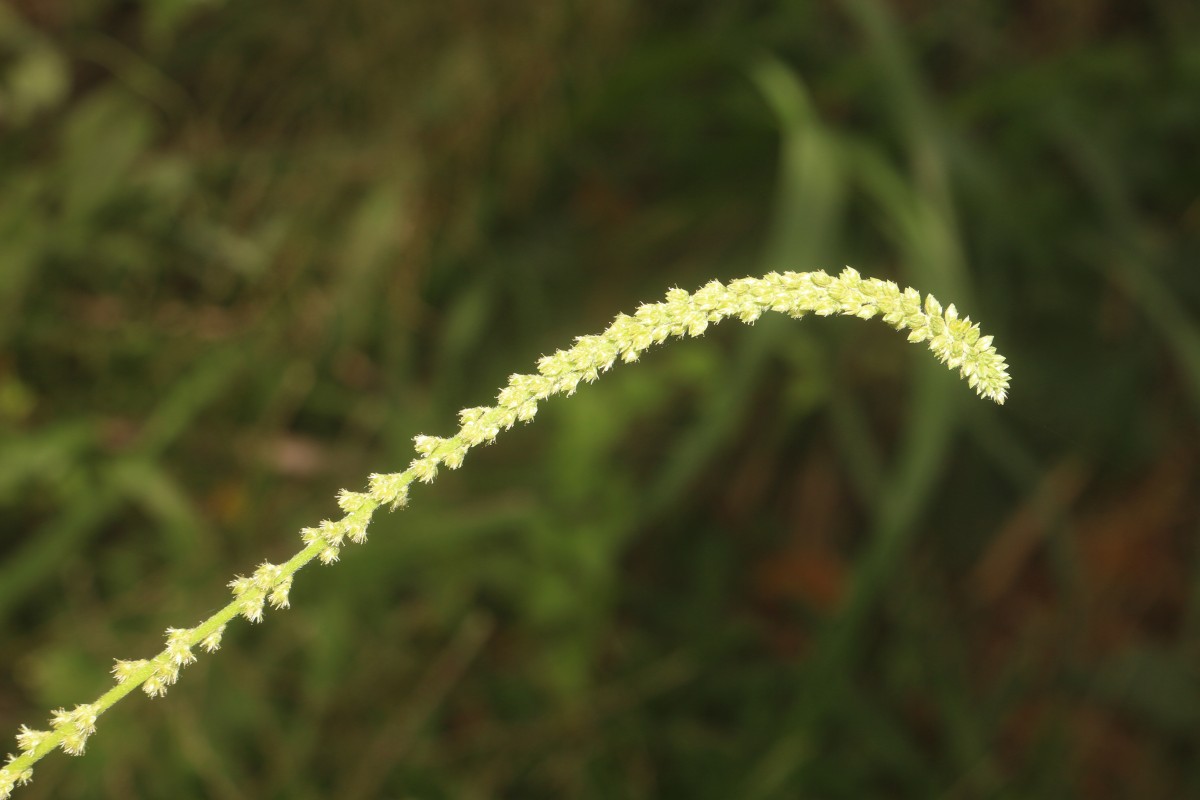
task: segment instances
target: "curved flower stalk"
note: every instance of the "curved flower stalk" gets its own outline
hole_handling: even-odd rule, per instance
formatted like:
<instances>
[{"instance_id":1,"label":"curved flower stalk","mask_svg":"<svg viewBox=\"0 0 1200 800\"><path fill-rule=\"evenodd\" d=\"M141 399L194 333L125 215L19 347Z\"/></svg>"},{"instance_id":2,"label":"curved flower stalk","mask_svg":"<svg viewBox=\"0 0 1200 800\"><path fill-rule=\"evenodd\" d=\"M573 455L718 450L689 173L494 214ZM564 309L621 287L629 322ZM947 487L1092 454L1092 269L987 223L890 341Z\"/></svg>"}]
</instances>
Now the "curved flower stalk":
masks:
<instances>
[{"instance_id":1,"label":"curved flower stalk","mask_svg":"<svg viewBox=\"0 0 1200 800\"><path fill-rule=\"evenodd\" d=\"M285 608L295 572L315 559L326 565L337 561L344 544L364 542L371 517L380 506L403 507L413 482L431 483L441 466L458 469L470 448L493 441L501 431L534 418L539 402L557 394L572 394L580 383L594 381L618 361L635 362L646 349L671 337L700 336L709 325L733 316L751 325L766 311L777 311L798 319L809 313L825 316L839 314L869 319L878 316L898 330L907 328L909 342L925 342L941 362L957 370L980 395L1003 404L1009 383L1005 361L968 318L960 318L953 304L944 308L931 296L922 297L914 288L901 290L894 282L863 278L850 267L835 277L821 271L805 273L770 273L761 278L744 278L725 285L715 280L693 294L672 288L663 302L642 305L633 316L620 314L603 334L579 337L573 347L539 359L537 374L511 376L492 407L467 408L459 413L460 429L451 437L415 436L416 457L403 472L371 475L366 492L341 491L337 499L344 516L301 531L302 548L284 564L263 563L249 577L237 576L230 584L233 600L195 628L167 628L165 649L149 659L116 662L112 670L116 684L94 702L54 711L48 731L21 727L16 737L19 750L0 771L0 800L9 797L14 787L32 779L32 765L56 747L72 755L81 755L100 715L139 686L150 697L161 697L178 678L181 670L196 660L195 647L211 652L219 648L226 624L239 614L252 622L261 622L266 606Z\"/></svg>"}]
</instances>

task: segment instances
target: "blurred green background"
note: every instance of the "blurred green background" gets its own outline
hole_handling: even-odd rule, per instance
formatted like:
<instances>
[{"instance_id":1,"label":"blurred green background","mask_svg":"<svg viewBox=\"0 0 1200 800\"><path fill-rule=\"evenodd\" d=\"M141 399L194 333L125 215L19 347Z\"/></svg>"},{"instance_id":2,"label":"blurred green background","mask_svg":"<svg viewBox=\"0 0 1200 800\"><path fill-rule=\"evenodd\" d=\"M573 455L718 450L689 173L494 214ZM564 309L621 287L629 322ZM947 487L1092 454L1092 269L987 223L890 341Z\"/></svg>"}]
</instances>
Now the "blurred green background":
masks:
<instances>
[{"instance_id":1,"label":"blurred green background","mask_svg":"<svg viewBox=\"0 0 1200 800\"><path fill-rule=\"evenodd\" d=\"M84 758L49 755L19 798L1121 798L1200 797L1200 269L1200 7L1190 0L710 2L271 0L14 0L0 14L0 736L103 692L112 660L156 653L165 627L191 625L227 601L226 580L297 550L299 529L335 513L334 492L409 463L412 435L451 433L458 408L489 403L506 376L677 284L846 265L934 293L978 319L1013 365L1010 403L996 408L882 324L851 320L766 318L750 330L731 322L615 371L415 492L410 510L377 518L367 545L298 575L291 610L230 628L221 652L201 659L162 701L135 695L104 716Z\"/></svg>"}]
</instances>

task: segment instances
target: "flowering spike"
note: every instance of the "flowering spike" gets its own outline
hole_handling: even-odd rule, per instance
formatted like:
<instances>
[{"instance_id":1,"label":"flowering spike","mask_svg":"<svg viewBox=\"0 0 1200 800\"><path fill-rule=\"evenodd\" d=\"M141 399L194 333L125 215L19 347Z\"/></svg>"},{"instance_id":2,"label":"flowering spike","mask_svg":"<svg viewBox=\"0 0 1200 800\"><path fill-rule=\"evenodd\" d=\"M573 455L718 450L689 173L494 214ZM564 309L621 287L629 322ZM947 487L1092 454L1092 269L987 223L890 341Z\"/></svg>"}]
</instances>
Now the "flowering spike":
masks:
<instances>
[{"instance_id":1,"label":"flowering spike","mask_svg":"<svg viewBox=\"0 0 1200 800\"><path fill-rule=\"evenodd\" d=\"M809 314L878 317L897 330L907 330L909 342L925 342L937 359L957 371L978 394L1003 404L1010 384L1007 363L993 348L993 341L952 304L944 308L935 298L887 281L865 278L848 266L836 277L823 272L772 272L761 278L744 278L725 284L713 280L693 294L674 287L662 302L641 305L633 315L620 314L601 334L578 337L573 347L539 359L538 374L512 374L492 407L465 408L459 415L460 430L449 438L419 435L413 440L418 456L404 472L371 475L366 492L341 491L336 500L345 517L301 530L304 549L284 564L262 563L250 577L239 575L229 582L233 601L194 628L168 629L165 649L149 660L116 661L112 670L117 685L94 703L55 711L49 732L22 726L16 738L21 755L11 756L0 770L0 800L32 777L31 765L55 746L75 755L82 754L99 714L139 685L148 696L159 697L178 680L181 669L194 661L196 644L209 652L219 649L227 621L238 615L259 623L268 602L273 608L287 608L295 571L315 559L327 565L337 561L344 542L362 543L373 512L381 505L404 506L413 481L432 482L441 464L455 470L472 447L492 442L500 431L534 418L540 402L557 393L572 394L580 384L593 381L619 361L634 362L650 347L671 337L700 336L712 325L732 316L750 325L768 310L799 318Z\"/></svg>"}]
</instances>

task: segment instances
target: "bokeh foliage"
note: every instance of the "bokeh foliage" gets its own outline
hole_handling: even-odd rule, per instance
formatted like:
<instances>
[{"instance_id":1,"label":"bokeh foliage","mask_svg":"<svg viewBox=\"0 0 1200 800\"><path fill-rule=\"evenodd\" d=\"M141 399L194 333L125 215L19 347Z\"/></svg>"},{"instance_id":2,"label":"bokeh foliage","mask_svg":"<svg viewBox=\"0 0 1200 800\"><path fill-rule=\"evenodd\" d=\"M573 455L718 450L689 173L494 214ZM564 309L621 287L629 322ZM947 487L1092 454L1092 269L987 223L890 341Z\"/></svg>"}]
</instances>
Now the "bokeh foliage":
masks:
<instances>
[{"instance_id":1,"label":"bokeh foliage","mask_svg":"<svg viewBox=\"0 0 1200 800\"><path fill-rule=\"evenodd\" d=\"M828 319L724 327L671 347L559 401L373 526L368 544L298 578L291 610L234 630L161 701L132 698L105 716L85 758L48 757L24 797L689 797L1178 797L1200 795L1200 550L1196 547L1200 392L1200 212L1195 147L1200 126L1200 12L1188 0L934 3L930 0L417 3L341 0L248 3L19 0L0 8L0 604L0 735L100 693L112 660L156 652L165 626L190 624L225 601L225 580L296 550L298 529L334 513L333 492L408 463L414 433L446 434L459 408L488 402L506 375L664 290L770 270L855 267L933 292L983 322L1013 366L1014 392L1003 410L983 402L883 326Z\"/></svg>"}]
</instances>

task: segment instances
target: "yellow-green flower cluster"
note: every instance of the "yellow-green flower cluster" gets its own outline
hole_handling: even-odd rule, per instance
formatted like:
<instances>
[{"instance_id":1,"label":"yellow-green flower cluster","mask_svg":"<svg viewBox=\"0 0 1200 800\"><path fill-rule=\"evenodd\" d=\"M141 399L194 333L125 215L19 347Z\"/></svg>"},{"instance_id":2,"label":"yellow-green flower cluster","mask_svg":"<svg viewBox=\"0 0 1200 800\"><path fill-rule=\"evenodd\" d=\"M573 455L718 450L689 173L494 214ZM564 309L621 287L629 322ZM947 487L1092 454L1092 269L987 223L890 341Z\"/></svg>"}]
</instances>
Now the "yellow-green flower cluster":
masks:
<instances>
[{"instance_id":1,"label":"yellow-green flower cluster","mask_svg":"<svg viewBox=\"0 0 1200 800\"><path fill-rule=\"evenodd\" d=\"M457 469L472 446L492 441L500 431L534 418L539 402L555 394L572 394L581 382L592 382L619 361L635 362L646 349L671 337L700 336L710 325L731 316L752 324L765 311L777 311L798 318L810 313L821 315L842 314L868 319L877 315L896 329L908 329L910 342L926 341L939 359L962 374L979 394L1003 404L1009 380L1004 358L996 353L990 336L981 336L977 325L959 317L953 304L944 310L931 295L923 300L915 289L900 290L894 282L863 278L849 267L836 278L824 272L796 273L771 273L762 278L744 278L725 285L715 280L692 295L678 288L668 292L664 302L642 305L633 316L621 314L604 333L577 338L575 346L538 360L538 375L513 375L497 397L497 406L466 409L460 413L461 430L450 438L419 436L415 439L418 456L406 472L371 476L370 496L379 504L403 504L413 480L432 481L440 465Z\"/></svg>"},{"instance_id":2,"label":"yellow-green flower cluster","mask_svg":"<svg viewBox=\"0 0 1200 800\"><path fill-rule=\"evenodd\" d=\"M458 469L470 448L492 442L501 431L535 418L539 402L557 394L572 394L581 383L593 382L618 361L635 362L646 349L671 337L700 336L711 325L731 316L751 325L767 310L798 318L810 313L822 316L841 314L868 319L878 316L895 328L909 330L909 342L926 342L938 359L959 372L979 394L998 403L1005 402L1009 381L1005 360L969 318L960 318L954 304L946 307L910 288L901 290L894 282L863 278L849 267L836 277L823 272L771 273L761 278L744 278L725 285L714 280L693 294L672 288L663 302L642 305L633 315L620 314L602 334L578 337L573 347L539 359L536 375L515 374L498 394L496 406L468 408L459 413L459 430L448 438L420 435L413 439L417 456L403 472L371 475L366 492L341 491L337 499L344 516L301 531L304 548L284 564L262 563L250 577L237 576L230 584L234 600L193 629L167 629L167 648L149 660L117 661L112 671L117 685L92 704L54 712L51 731L38 731L22 726L16 738L21 756L11 756L0 772L0 800L8 797L14 787L31 780L31 765L57 746L74 756L82 753L98 716L138 685L151 697L161 696L177 681L181 669L196 660L191 648L198 645L211 652L218 649L226 623L238 614L253 622L261 622L266 604L285 609L295 572L314 559L328 565L337 561L343 544L364 542L373 512L383 505L404 506L413 481L432 482L441 466Z\"/></svg>"}]
</instances>

